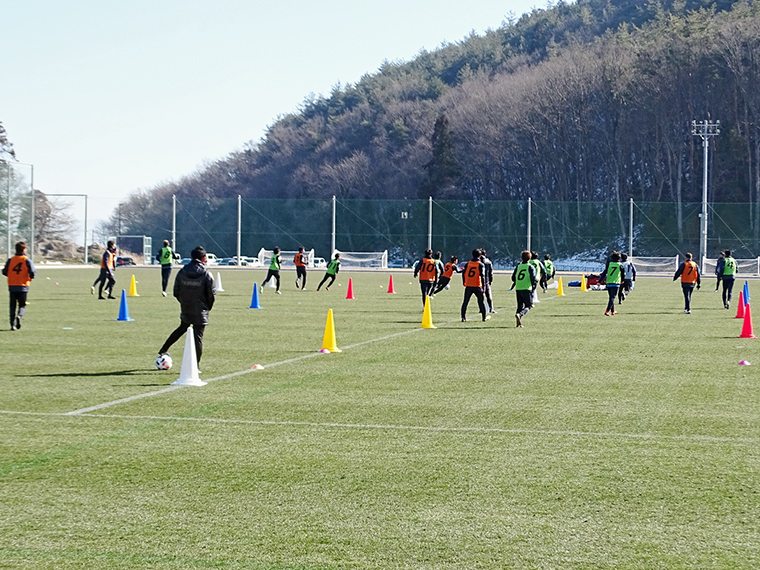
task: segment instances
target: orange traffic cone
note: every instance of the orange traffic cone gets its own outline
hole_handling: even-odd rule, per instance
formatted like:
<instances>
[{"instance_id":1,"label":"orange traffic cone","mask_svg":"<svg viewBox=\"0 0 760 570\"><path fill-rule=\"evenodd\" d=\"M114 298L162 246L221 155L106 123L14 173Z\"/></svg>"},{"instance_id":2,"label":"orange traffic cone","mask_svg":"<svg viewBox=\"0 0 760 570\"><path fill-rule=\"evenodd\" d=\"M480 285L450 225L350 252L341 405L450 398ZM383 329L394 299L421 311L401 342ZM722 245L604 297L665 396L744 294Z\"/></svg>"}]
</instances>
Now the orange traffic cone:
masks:
<instances>
[{"instance_id":1,"label":"orange traffic cone","mask_svg":"<svg viewBox=\"0 0 760 570\"><path fill-rule=\"evenodd\" d=\"M750 305L747 303L745 310L743 325L742 331L739 338L757 338L753 333L753 328L752 324L751 315Z\"/></svg>"},{"instance_id":2,"label":"orange traffic cone","mask_svg":"<svg viewBox=\"0 0 760 570\"><path fill-rule=\"evenodd\" d=\"M743 319L745 315L745 301L743 295L743 291L739 291L739 299L737 307L737 312L735 318L739 319Z\"/></svg>"},{"instance_id":3,"label":"orange traffic cone","mask_svg":"<svg viewBox=\"0 0 760 570\"><path fill-rule=\"evenodd\" d=\"M355 300L355 298L353 292L352 280L353 279L349 278L347 294L346 299L349 300Z\"/></svg>"},{"instance_id":4,"label":"orange traffic cone","mask_svg":"<svg viewBox=\"0 0 760 570\"><path fill-rule=\"evenodd\" d=\"M387 293L396 293L394 289L393 281L393 277L394 276L390 275L388 289Z\"/></svg>"}]
</instances>

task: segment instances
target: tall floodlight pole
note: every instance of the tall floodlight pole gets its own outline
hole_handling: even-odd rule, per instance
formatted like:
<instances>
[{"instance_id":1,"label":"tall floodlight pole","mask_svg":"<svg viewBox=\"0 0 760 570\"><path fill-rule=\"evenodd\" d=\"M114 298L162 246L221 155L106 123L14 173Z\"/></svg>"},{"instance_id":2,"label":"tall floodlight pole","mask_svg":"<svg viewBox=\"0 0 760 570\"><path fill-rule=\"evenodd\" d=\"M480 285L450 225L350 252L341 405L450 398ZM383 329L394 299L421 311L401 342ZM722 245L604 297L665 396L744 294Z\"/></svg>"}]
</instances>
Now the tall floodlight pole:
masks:
<instances>
[{"instance_id":1,"label":"tall floodlight pole","mask_svg":"<svg viewBox=\"0 0 760 570\"><path fill-rule=\"evenodd\" d=\"M692 135L701 137L703 142L703 190L702 203L701 224L700 249L701 271L705 273L705 263L708 252L707 249L707 208L708 186L708 164L709 142L710 137L720 135L720 121L692 121Z\"/></svg>"},{"instance_id":2,"label":"tall floodlight pole","mask_svg":"<svg viewBox=\"0 0 760 570\"><path fill-rule=\"evenodd\" d=\"M332 259L334 253L336 248L336 198L333 194L332 201L332 225L331 242L331 246L330 259Z\"/></svg>"},{"instance_id":3,"label":"tall floodlight pole","mask_svg":"<svg viewBox=\"0 0 760 570\"><path fill-rule=\"evenodd\" d=\"M429 209L428 232L428 249L432 249L432 234L433 212L433 200L431 195L429 198Z\"/></svg>"}]
</instances>

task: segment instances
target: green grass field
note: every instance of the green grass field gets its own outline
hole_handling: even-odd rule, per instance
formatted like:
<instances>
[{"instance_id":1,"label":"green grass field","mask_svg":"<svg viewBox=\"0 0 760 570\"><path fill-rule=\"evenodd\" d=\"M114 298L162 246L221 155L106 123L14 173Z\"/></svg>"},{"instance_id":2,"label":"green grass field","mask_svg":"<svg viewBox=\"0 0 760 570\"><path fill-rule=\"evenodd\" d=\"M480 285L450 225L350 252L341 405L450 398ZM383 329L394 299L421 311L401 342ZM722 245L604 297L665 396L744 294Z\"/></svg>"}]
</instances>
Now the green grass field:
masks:
<instances>
[{"instance_id":1,"label":"green grass field","mask_svg":"<svg viewBox=\"0 0 760 570\"><path fill-rule=\"evenodd\" d=\"M4 316L0 333L3 367L0 412L0 568L68 569L219 568L242 569L629 569L760 568L760 362L757 339L739 339L743 322L724 309L710 279L694 297L692 315L684 315L680 285L666 278L642 277L616 317L603 316L607 294L566 287L564 298L551 290L516 329L508 275L495 276L496 316L483 324L473 299L467 323L458 322L463 290L458 280L431 302L435 329L423 329L419 288L409 273L393 272L396 295L387 294L389 273L342 272L330 292L313 291L323 271L310 271L308 291L295 290L293 271L283 271L282 296L267 288L260 298L262 310L249 309L253 287L264 271L221 269L223 287L207 328L201 376L209 385L165 390L179 376L184 340L173 347L174 369L160 372L152 365L159 347L178 322L178 302L160 296L159 268L118 269L118 292L136 275L139 297L127 297L132 322L118 322L119 301L99 301L88 293L97 269L40 268L21 331L11 332ZM334 312L339 353L320 354L328 309ZM357 299L345 300L349 276Z\"/></svg>"}]
</instances>

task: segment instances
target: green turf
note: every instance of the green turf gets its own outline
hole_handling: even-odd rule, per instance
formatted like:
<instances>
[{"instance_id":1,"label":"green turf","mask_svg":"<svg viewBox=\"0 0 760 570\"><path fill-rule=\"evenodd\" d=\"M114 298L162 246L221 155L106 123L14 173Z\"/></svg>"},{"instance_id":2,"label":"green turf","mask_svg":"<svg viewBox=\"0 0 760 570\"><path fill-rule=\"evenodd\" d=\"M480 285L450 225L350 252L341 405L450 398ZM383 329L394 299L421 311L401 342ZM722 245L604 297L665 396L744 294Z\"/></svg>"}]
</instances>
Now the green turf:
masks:
<instances>
[{"instance_id":1,"label":"green turf","mask_svg":"<svg viewBox=\"0 0 760 570\"><path fill-rule=\"evenodd\" d=\"M120 301L99 301L88 293L97 269L41 268L31 290L27 316L20 331L0 330L4 372L0 400L0 568L101 569L175 568L290 569L753 568L760 567L759 339L739 339L743 323L723 308L711 281L693 297L693 314L684 316L680 286L666 278L642 277L615 317L603 316L606 294L565 287L564 298L552 291L526 316L524 330L514 327L514 297L503 274L495 278L496 316L480 323L474 299L465 324L458 321L463 289L458 280L431 302L435 329L423 329L420 290L409 273L393 272L396 295L387 294L389 273L342 272L331 291L313 291L323 272L310 271L308 291L296 291L293 271L283 271L282 296L265 288L259 310L249 308L254 284L265 276L260 270L220 270L224 287L207 328L201 376L209 385L162 391L178 378L184 341L172 348L175 368L165 373L152 367L158 348L178 322L178 303L160 296L160 269L135 268L139 297L127 297L132 322L117 322ZM320 355L328 309L333 309L339 353ZM150 396L77 414L71 412L143 394ZM131 271L121 269L118 287L128 289ZM357 299L345 299L349 276Z\"/></svg>"}]
</instances>

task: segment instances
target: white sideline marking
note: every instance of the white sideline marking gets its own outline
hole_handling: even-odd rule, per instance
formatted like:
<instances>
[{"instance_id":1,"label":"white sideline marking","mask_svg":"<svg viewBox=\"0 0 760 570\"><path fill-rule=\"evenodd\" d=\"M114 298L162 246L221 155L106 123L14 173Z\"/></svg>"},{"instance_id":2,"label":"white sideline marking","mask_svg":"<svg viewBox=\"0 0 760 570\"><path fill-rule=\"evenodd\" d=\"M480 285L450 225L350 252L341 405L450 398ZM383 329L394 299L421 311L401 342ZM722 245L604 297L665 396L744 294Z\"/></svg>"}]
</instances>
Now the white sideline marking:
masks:
<instances>
[{"instance_id":1,"label":"white sideline marking","mask_svg":"<svg viewBox=\"0 0 760 570\"><path fill-rule=\"evenodd\" d=\"M78 415L132 401L165 393L186 386L171 386L160 390L141 394L72 411L64 413L66 415ZM346 350L358 347L367 344L387 340L395 337L423 330L421 327L373 339L347 346L341 350ZM265 365L264 369L276 366L293 363L304 359L323 355L319 352L315 352L297 357ZM257 371L253 369L248 369L209 379L204 381L209 382L228 379ZM547 298L547 300L556 297L556 295Z\"/></svg>"},{"instance_id":2,"label":"white sideline marking","mask_svg":"<svg viewBox=\"0 0 760 570\"><path fill-rule=\"evenodd\" d=\"M606 432L592 432L565 430L520 429L476 427L417 426L381 424L355 424L343 423L229 419L167 416L108 414L88 414L83 416L89 418L170 421L203 422L226 424L240 424L270 426L284 426L368 430L386 430L407 431L498 434L527 435L545 435L563 437L598 437L649 440L674 440L712 443L729 442L756 445L760 438L722 437L703 435L673 435ZM0 414L11 414L49 416L70 416L72 413L59 413L0 411Z\"/></svg>"}]
</instances>

